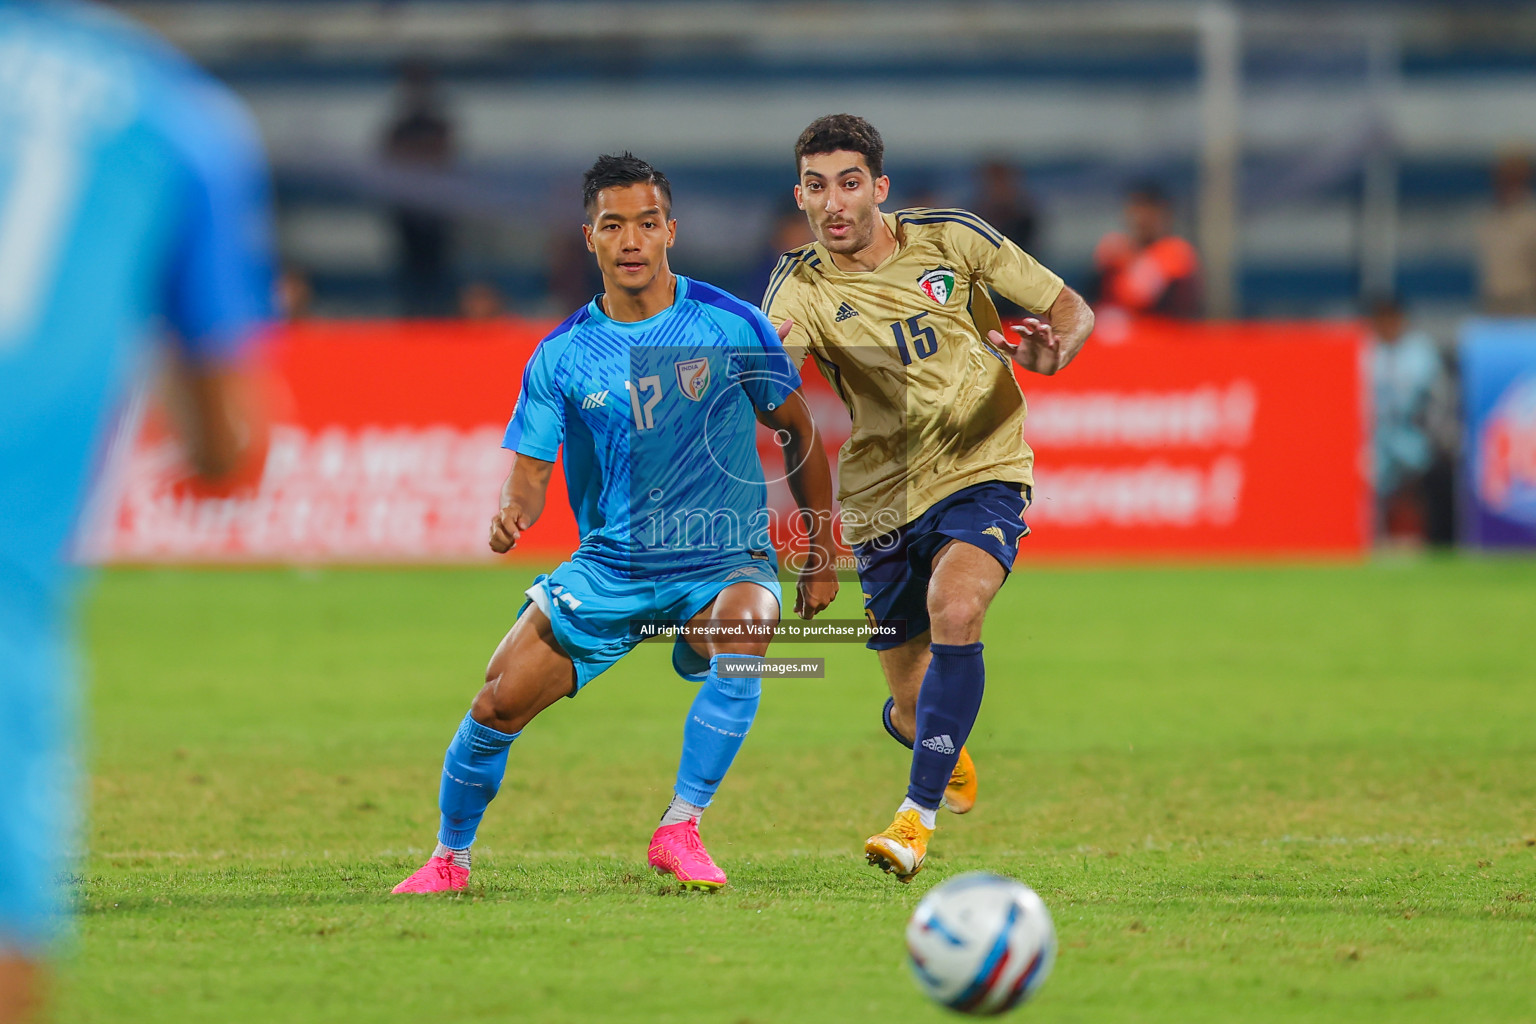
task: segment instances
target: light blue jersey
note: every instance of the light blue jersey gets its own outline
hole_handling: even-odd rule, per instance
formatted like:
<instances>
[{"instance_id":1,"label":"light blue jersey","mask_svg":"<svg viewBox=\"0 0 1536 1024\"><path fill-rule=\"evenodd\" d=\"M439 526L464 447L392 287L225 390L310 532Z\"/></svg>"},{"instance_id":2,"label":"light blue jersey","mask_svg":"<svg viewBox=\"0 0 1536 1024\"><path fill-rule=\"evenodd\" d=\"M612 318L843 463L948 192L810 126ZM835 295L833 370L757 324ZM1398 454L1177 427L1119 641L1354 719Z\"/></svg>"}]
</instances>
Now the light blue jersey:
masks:
<instances>
[{"instance_id":1,"label":"light blue jersey","mask_svg":"<svg viewBox=\"0 0 1536 1024\"><path fill-rule=\"evenodd\" d=\"M542 340L527 366L503 445L521 455L553 463L564 449L565 480L582 539L573 557L534 581L520 615L541 613L574 668L573 698L663 624L683 624L708 611L728 588L763 588L782 609L782 593L769 534L765 482L756 449L756 411L772 411L791 398L801 380L761 311L701 282L678 276L673 304L638 323L615 322L595 299ZM673 644L673 668L701 686L688 712L671 813L696 814L708 806L752 725L761 696L760 676L724 678L711 648L698 649L679 631ZM445 755L439 798L439 845L461 852L473 844L487 805L499 790L515 734L500 732L466 714ZM653 837L647 860L658 870L679 873L675 853L668 862L663 827ZM441 864L428 863L397 891L422 891Z\"/></svg>"},{"instance_id":2,"label":"light blue jersey","mask_svg":"<svg viewBox=\"0 0 1536 1024\"><path fill-rule=\"evenodd\" d=\"M266 311L270 288L268 188L256 132L228 92L167 48L91 7L0 2L0 396L0 589L13 597L23 589L42 602L60 593L63 553L101 436L148 338L160 326L196 360L232 357Z\"/></svg>"},{"instance_id":3,"label":"light blue jersey","mask_svg":"<svg viewBox=\"0 0 1536 1024\"><path fill-rule=\"evenodd\" d=\"M51 886L63 840L61 820L71 803L64 753L69 701L66 634L71 590L65 552L103 436L151 337L163 333L198 363L232 359L266 312L270 291L268 187L256 133L234 97L167 47L100 9L76 4L0 2L0 652L0 875L0 947L41 944L57 919Z\"/></svg>"},{"instance_id":4,"label":"light blue jersey","mask_svg":"<svg viewBox=\"0 0 1536 1024\"><path fill-rule=\"evenodd\" d=\"M636 324L613 321L595 300L572 316L541 342L525 370L519 398L503 445L523 455L554 462L562 446L569 495L582 538L576 557L627 577L681 574L753 551L766 558L770 549L766 487L755 443L755 410L773 411L801 385L799 376L762 311L707 284L678 275L675 302L660 313Z\"/></svg>"}]
</instances>

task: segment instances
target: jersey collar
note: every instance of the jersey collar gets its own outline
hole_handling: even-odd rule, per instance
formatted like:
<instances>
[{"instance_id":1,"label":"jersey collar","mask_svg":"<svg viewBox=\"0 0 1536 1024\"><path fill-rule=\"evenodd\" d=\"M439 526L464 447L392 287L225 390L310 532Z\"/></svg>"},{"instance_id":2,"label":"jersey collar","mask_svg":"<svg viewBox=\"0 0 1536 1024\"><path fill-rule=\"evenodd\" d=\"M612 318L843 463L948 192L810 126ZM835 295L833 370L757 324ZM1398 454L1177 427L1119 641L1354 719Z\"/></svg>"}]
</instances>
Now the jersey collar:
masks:
<instances>
[{"instance_id":1,"label":"jersey collar","mask_svg":"<svg viewBox=\"0 0 1536 1024\"><path fill-rule=\"evenodd\" d=\"M600 296L595 296L589 303L587 309L592 319L606 327L626 331L644 331L655 327L670 318L686 299L691 281L687 277L674 273L677 283L673 303L652 316L641 321L625 322L613 320L603 310L599 301Z\"/></svg>"}]
</instances>

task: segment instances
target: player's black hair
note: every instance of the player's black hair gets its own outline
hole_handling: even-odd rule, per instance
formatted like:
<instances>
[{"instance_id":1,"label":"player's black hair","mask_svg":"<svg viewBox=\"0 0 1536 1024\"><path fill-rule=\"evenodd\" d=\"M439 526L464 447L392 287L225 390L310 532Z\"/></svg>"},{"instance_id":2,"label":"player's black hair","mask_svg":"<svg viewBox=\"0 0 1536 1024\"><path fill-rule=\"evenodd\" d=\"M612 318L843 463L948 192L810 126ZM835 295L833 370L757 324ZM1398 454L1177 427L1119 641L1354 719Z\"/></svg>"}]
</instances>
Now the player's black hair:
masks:
<instances>
[{"instance_id":1,"label":"player's black hair","mask_svg":"<svg viewBox=\"0 0 1536 1024\"><path fill-rule=\"evenodd\" d=\"M583 177L583 206L589 217L593 211L598 193L605 188L642 184L654 185L660 192L664 203L663 216L670 216L672 200L670 184L665 174L626 150L621 155L601 155Z\"/></svg>"},{"instance_id":2,"label":"player's black hair","mask_svg":"<svg viewBox=\"0 0 1536 1024\"><path fill-rule=\"evenodd\" d=\"M1170 205L1170 196L1161 183L1153 179L1143 179L1133 183L1127 190L1126 195L1128 199L1134 202L1143 202L1151 205L1164 206Z\"/></svg>"},{"instance_id":3,"label":"player's black hair","mask_svg":"<svg viewBox=\"0 0 1536 1024\"><path fill-rule=\"evenodd\" d=\"M872 176L877 178L882 175L884 146L880 133L866 120L855 115L843 113L823 116L812 122L800 135L794 149L797 169L804 156L844 151L859 153L864 157Z\"/></svg>"}]
</instances>

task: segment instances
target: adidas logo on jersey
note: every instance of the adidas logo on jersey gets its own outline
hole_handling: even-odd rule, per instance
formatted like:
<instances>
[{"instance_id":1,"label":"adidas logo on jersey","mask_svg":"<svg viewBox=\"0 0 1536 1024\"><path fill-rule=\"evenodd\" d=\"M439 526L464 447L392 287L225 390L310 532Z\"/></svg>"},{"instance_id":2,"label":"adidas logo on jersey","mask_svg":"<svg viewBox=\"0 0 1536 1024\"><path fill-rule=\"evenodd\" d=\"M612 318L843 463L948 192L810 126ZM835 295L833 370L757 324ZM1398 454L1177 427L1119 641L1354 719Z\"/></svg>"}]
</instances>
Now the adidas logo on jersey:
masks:
<instances>
[{"instance_id":1,"label":"adidas logo on jersey","mask_svg":"<svg viewBox=\"0 0 1536 1024\"><path fill-rule=\"evenodd\" d=\"M922 746L935 752L945 755L953 754L956 750L948 733L922 740Z\"/></svg>"},{"instance_id":2,"label":"adidas logo on jersey","mask_svg":"<svg viewBox=\"0 0 1536 1024\"><path fill-rule=\"evenodd\" d=\"M603 407L609 394L609 390L604 390L591 393L585 396L582 403L583 410L589 410Z\"/></svg>"},{"instance_id":3,"label":"adidas logo on jersey","mask_svg":"<svg viewBox=\"0 0 1536 1024\"><path fill-rule=\"evenodd\" d=\"M859 315L858 311L845 301L841 304L836 313L835 318L836 322L842 322L848 319Z\"/></svg>"}]
</instances>

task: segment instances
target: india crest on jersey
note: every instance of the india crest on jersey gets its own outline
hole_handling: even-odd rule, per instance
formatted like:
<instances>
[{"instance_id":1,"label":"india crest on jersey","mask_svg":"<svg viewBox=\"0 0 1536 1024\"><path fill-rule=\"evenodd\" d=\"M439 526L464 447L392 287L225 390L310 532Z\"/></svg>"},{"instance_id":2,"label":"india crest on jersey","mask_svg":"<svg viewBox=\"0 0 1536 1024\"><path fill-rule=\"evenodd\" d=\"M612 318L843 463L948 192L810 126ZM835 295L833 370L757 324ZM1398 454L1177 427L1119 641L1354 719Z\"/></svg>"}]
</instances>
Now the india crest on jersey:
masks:
<instances>
[{"instance_id":1,"label":"india crest on jersey","mask_svg":"<svg viewBox=\"0 0 1536 1024\"><path fill-rule=\"evenodd\" d=\"M946 304L954 292L954 273L950 268L941 267L926 272L919 277L918 286L929 298L941 305Z\"/></svg>"},{"instance_id":2,"label":"india crest on jersey","mask_svg":"<svg viewBox=\"0 0 1536 1024\"><path fill-rule=\"evenodd\" d=\"M675 363L679 385L685 397L696 402L700 401L710 385L710 369L708 357L700 357Z\"/></svg>"}]
</instances>

